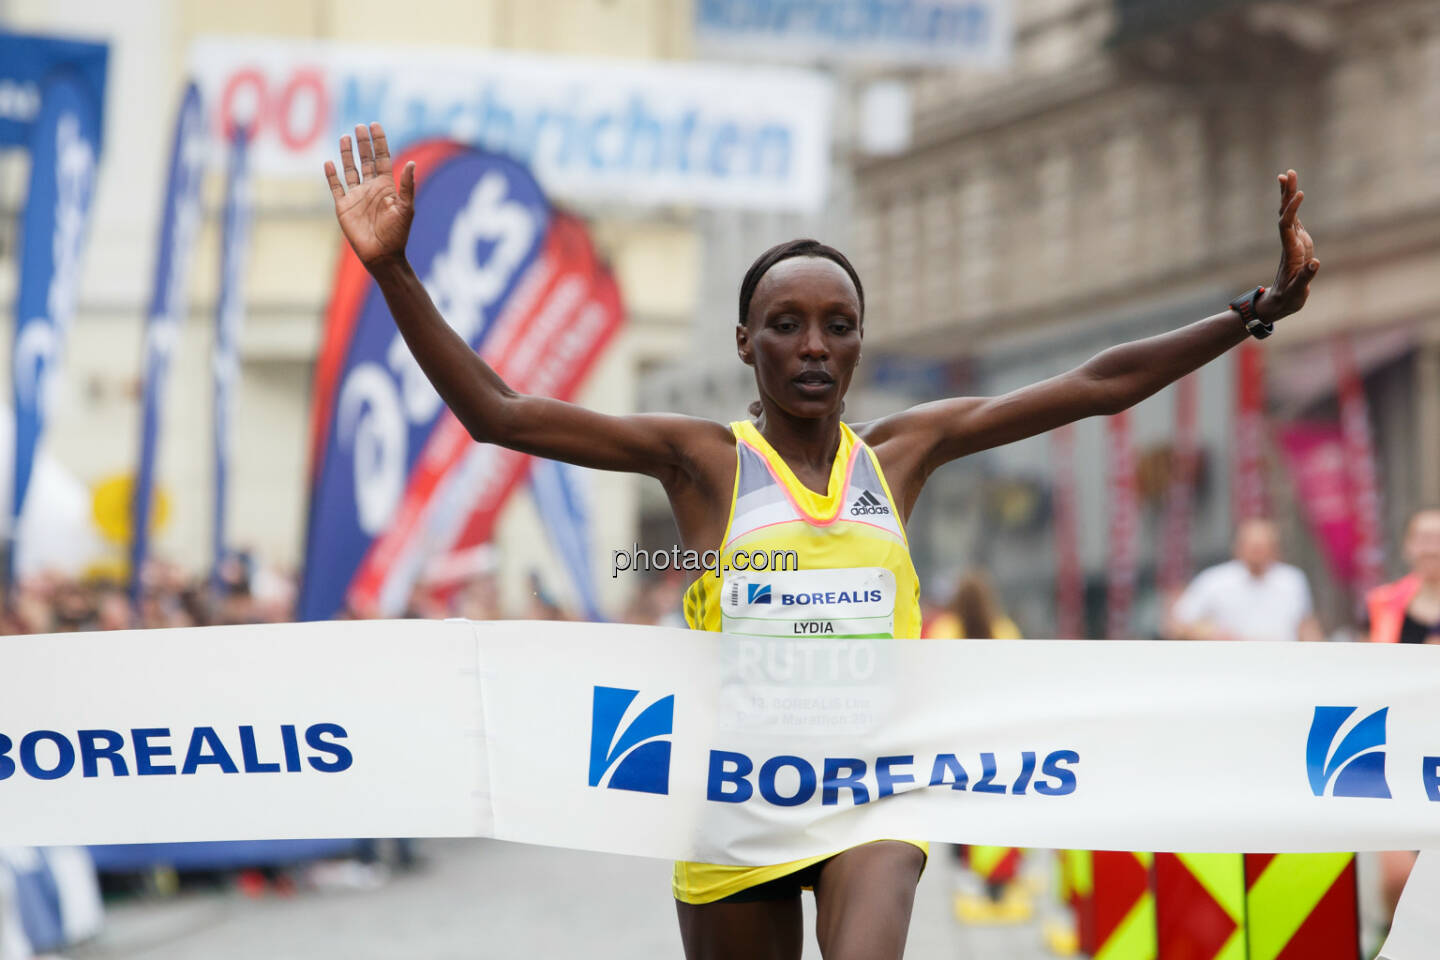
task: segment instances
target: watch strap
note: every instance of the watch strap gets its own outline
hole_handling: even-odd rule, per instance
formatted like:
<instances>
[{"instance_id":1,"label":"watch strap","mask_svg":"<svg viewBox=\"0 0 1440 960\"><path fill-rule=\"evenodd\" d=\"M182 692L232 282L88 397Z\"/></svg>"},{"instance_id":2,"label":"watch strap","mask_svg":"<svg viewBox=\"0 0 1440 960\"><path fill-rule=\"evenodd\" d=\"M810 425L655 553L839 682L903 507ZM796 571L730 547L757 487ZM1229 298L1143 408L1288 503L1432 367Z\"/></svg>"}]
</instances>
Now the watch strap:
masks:
<instances>
[{"instance_id":1,"label":"watch strap","mask_svg":"<svg viewBox=\"0 0 1440 960\"><path fill-rule=\"evenodd\" d=\"M1274 330L1274 325L1259 318L1255 310L1255 303L1265 291L1265 286L1259 286L1231 301L1228 306L1238 313L1248 333L1257 339L1263 339L1271 335Z\"/></svg>"}]
</instances>

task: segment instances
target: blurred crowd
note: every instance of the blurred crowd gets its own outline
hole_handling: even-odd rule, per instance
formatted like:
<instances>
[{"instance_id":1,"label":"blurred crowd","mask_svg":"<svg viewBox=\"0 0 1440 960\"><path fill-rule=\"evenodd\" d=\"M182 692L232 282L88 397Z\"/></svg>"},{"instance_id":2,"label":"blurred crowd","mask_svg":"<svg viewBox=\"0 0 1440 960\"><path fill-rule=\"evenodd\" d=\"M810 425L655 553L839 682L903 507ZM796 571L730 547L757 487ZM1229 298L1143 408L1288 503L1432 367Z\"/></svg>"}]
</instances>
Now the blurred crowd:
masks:
<instances>
[{"instance_id":1,"label":"blurred crowd","mask_svg":"<svg viewBox=\"0 0 1440 960\"><path fill-rule=\"evenodd\" d=\"M50 572L18 582L0 618L0 632L10 634L288 622L295 619L298 578L294 572L269 565L244 551L230 556L212 576L197 576L168 561L149 562L136 603L127 584L104 576L72 578ZM1236 528L1232 559L1201 571L1181 595L1168 599L1159 639L1208 639L1317 640L1323 638L1305 573L1284 561L1278 528L1267 520L1251 520ZM1440 509L1421 509L1408 522L1400 548L1407 575L1368 596L1355 638L1410 642L1440 642ZM505 604L493 555L449 578L426 579L412 590L404 618L579 620L587 618L558 599L538 571L531 571L522 604ZM927 597L926 630L927 636L1018 637L1023 632L1000 608L1000 599L983 571L971 570L960 577L946 597ZM679 604L686 585L680 572L639 576L617 619L627 624L685 626ZM374 616L367 611L347 610L349 620ZM1332 626L1331 637L1350 636L1338 624Z\"/></svg>"},{"instance_id":2,"label":"blurred crowd","mask_svg":"<svg viewBox=\"0 0 1440 960\"><path fill-rule=\"evenodd\" d=\"M197 576L168 561L151 561L147 566L137 602L133 601L129 584L108 576L68 577L54 572L31 576L17 583L0 616L0 634L10 635L84 631L290 622L296 619L297 574L268 565L254 555L241 552L230 557L213 576ZM490 565L455 579L422 583L414 588L402 617L430 619L461 618L476 620L512 619L565 620L586 619L559 600L538 572L531 572L523 603L508 606L503 602L498 573ZM678 575L641 577L618 619L625 623L683 626L679 602L684 586ZM368 613L351 609L343 615L348 619L366 618Z\"/></svg>"},{"instance_id":3,"label":"blurred crowd","mask_svg":"<svg viewBox=\"0 0 1440 960\"><path fill-rule=\"evenodd\" d=\"M0 622L4 634L19 634L277 622L294 619L295 576L260 564L252 555L240 553L227 560L213 577L196 577L170 561L153 561L147 566L137 598L132 598L130 584L103 575L75 578L45 572L22 579L15 586Z\"/></svg>"}]
</instances>

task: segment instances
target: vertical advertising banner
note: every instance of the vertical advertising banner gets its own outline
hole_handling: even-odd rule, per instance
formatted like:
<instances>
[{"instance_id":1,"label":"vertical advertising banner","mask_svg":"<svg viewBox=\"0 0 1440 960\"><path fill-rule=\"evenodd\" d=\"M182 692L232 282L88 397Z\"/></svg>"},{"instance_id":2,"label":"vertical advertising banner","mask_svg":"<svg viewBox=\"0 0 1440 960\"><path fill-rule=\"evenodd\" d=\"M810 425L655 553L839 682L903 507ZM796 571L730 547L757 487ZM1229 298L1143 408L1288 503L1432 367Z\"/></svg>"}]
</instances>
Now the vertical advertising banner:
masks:
<instances>
[{"instance_id":1,"label":"vertical advertising banner","mask_svg":"<svg viewBox=\"0 0 1440 960\"><path fill-rule=\"evenodd\" d=\"M1068 639L1079 639L1085 637L1083 577L1079 552L1079 536L1075 464L1075 428L1072 423L1053 430L1051 455L1054 473L1054 545L1056 560L1056 600L1057 606L1056 637Z\"/></svg>"},{"instance_id":2,"label":"vertical advertising banner","mask_svg":"<svg viewBox=\"0 0 1440 960\"><path fill-rule=\"evenodd\" d=\"M500 512L528 473L531 457L496 445L474 443L454 415L444 412L409 478L390 526L373 541L352 582L349 594L353 606L391 616L402 611L410 588L429 558L474 548L490 541ZM570 215L555 213L543 249L480 349L482 357L508 385L520 393L571 400L623 318L618 288L611 273L598 261L583 223Z\"/></svg>"},{"instance_id":3,"label":"vertical advertising banner","mask_svg":"<svg viewBox=\"0 0 1440 960\"><path fill-rule=\"evenodd\" d=\"M317 368L308 532L300 600L301 619L328 619L350 606L363 613L375 612L375 595L354 595L353 586L364 562L373 582L384 578L390 559L370 560L380 539L408 540L430 491L416 493L412 474L435 460L434 439L439 424L451 423L466 445L471 438L448 411L405 344L374 281L348 248L344 249ZM416 161L415 214L406 250L410 261L443 317L472 348L479 350L499 318L533 283L533 267L551 229L551 209L529 171L513 161L444 141L420 144L397 159L396 169Z\"/></svg>"},{"instance_id":4,"label":"vertical advertising banner","mask_svg":"<svg viewBox=\"0 0 1440 960\"><path fill-rule=\"evenodd\" d=\"M1252 339L1248 339L1236 350L1236 395L1231 510L1233 524L1269 514L1264 457L1265 431L1265 381L1264 354L1261 345Z\"/></svg>"},{"instance_id":5,"label":"vertical advertising banner","mask_svg":"<svg viewBox=\"0 0 1440 960\"><path fill-rule=\"evenodd\" d=\"M1383 536L1381 529L1380 488L1369 412L1363 383L1358 372L1352 343L1348 337L1342 336L1335 340L1334 354L1338 384L1340 423L1351 490L1355 532L1354 563L1357 600L1384 580Z\"/></svg>"},{"instance_id":6,"label":"vertical advertising banner","mask_svg":"<svg viewBox=\"0 0 1440 960\"><path fill-rule=\"evenodd\" d=\"M1169 482L1165 495L1163 528L1158 570L1158 586L1162 596L1175 596L1184 589L1191 575L1191 523L1199 463L1198 412L1199 374L1192 373L1176 383L1174 430Z\"/></svg>"},{"instance_id":7,"label":"vertical advertising banner","mask_svg":"<svg viewBox=\"0 0 1440 960\"><path fill-rule=\"evenodd\" d=\"M531 463L530 488L538 510L555 550L570 577L585 621L596 622L605 620L600 608L593 567L589 503L585 488L585 474L581 469L562 462L537 458Z\"/></svg>"},{"instance_id":8,"label":"vertical advertising banner","mask_svg":"<svg viewBox=\"0 0 1440 960\"><path fill-rule=\"evenodd\" d=\"M230 444L235 396L238 385L240 364L238 350L244 312L243 284L250 225L251 188L247 155L247 136L242 128L234 133L228 168L227 192L223 217L220 269L220 283L212 364L214 387L213 411L214 461L213 574L217 575L226 553L226 522Z\"/></svg>"},{"instance_id":9,"label":"vertical advertising banner","mask_svg":"<svg viewBox=\"0 0 1440 960\"><path fill-rule=\"evenodd\" d=\"M12 501L9 505L11 548L7 553L6 577L14 569L14 545L44 424L48 397L54 389L56 370L78 296L81 261L97 169L99 125L99 108L88 86L72 75L60 74L44 86L41 105L31 129L31 173L19 238L19 270L12 372L15 425L14 436Z\"/></svg>"},{"instance_id":10,"label":"vertical advertising banner","mask_svg":"<svg viewBox=\"0 0 1440 960\"><path fill-rule=\"evenodd\" d=\"M12 33L0 30L0 146L24 146L31 142L33 126L40 116L44 99L43 88L50 79L63 74L84 90L97 113L94 142L98 152L103 133L103 116L108 58L108 44L40 35Z\"/></svg>"},{"instance_id":11,"label":"vertical advertising banner","mask_svg":"<svg viewBox=\"0 0 1440 960\"><path fill-rule=\"evenodd\" d=\"M1127 410L1108 418L1106 426L1109 451L1108 457L1110 474L1109 569L1107 603L1107 639L1126 639L1131 637L1131 621L1137 574L1137 558L1139 534L1139 497L1130 416Z\"/></svg>"},{"instance_id":12,"label":"vertical advertising banner","mask_svg":"<svg viewBox=\"0 0 1440 960\"><path fill-rule=\"evenodd\" d=\"M552 295L537 310L536 321L523 341L518 342L505 366L514 371L523 392L570 401L607 343L618 330L624 317L618 287L609 271L600 267L586 239L572 229L576 242ZM464 549L490 540L503 503L526 476L532 458L498 447L475 447L468 452L462 475L479 482L463 507L461 533L450 549ZM568 289L577 289L583 281L585 292L572 302Z\"/></svg>"},{"instance_id":13,"label":"vertical advertising banner","mask_svg":"<svg viewBox=\"0 0 1440 960\"><path fill-rule=\"evenodd\" d=\"M1341 584L1352 585L1356 582L1357 538L1357 521L1345 440L1340 426L1331 422L1302 422L1286 423L1278 433L1281 448L1285 456L1297 500L1336 580Z\"/></svg>"},{"instance_id":14,"label":"vertical advertising banner","mask_svg":"<svg viewBox=\"0 0 1440 960\"><path fill-rule=\"evenodd\" d=\"M143 568L148 549L148 530L163 401L171 357L180 333L180 325L188 304L189 269L200 225L200 191L205 169L207 142L204 113L198 88L192 83L186 87L177 116L163 212L159 232L153 292L144 335L142 362L142 415L132 514L131 583L132 600L139 597Z\"/></svg>"}]
</instances>

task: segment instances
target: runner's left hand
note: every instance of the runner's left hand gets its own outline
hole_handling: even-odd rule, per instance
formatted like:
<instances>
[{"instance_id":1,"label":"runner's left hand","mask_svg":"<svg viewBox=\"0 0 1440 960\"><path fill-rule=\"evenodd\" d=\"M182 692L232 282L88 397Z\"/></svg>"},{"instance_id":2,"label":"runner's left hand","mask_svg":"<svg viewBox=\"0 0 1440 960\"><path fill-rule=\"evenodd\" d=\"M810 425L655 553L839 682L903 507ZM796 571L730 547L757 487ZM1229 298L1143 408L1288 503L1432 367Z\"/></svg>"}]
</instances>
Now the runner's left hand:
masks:
<instances>
[{"instance_id":1,"label":"runner's left hand","mask_svg":"<svg viewBox=\"0 0 1440 960\"><path fill-rule=\"evenodd\" d=\"M1298 176L1292 168L1278 177L1281 193L1279 229L1282 253L1274 284L1268 288L1254 305L1258 318L1270 323L1301 310L1308 296L1309 284L1319 270L1319 260L1314 258L1314 242L1298 218L1298 209L1305 195L1298 188Z\"/></svg>"}]
</instances>

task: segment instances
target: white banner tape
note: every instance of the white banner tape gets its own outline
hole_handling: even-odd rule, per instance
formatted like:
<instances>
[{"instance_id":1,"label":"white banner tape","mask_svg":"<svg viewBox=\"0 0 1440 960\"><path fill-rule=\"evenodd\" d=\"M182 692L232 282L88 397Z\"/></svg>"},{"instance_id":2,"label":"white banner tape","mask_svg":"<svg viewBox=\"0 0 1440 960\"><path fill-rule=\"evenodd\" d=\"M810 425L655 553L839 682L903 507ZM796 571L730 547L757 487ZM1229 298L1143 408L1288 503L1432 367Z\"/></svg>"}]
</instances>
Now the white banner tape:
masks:
<instances>
[{"instance_id":1,"label":"white banner tape","mask_svg":"<svg viewBox=\"0 0 1440 960\"><path fill-rule=\"evenodd\" d=\"M78 844L286 838L471 835L482 832L480 706L474 629L468 624L366 621L46 635L0 638L7 668L0 675L0 844Z\"/></svg>"},{"instance_id":2,"label":"white banner tape","mask_svg":"<svg viewBox=\"0 0 1440 960\"><path fill-rule=\"evenodd\" d=\"M1433 850L1423 852L1416 861L1396 910L1390 932L1378 956L1378 960L1424 960L1435 955L1437 942L1440 942L1440 912L1435 908L1440 901L1440 854Z\"/></svg>"},{"instance_id":3,"label":"white banner tape","mask_svg":"<svg viewBox=\"0 0 1440 960\"><path fill-rule=\"evenodd\" d=\"M1440 651L1422 646L748 638L673 629L578 623L368 621L4 638L7 666L0 683L0 844L57 844L353 836L490 836L517 841L651 856L739 863L777 863L884 837L1089 849L1285 852L1440 848Z\"/></svg>"}]
</instances>

